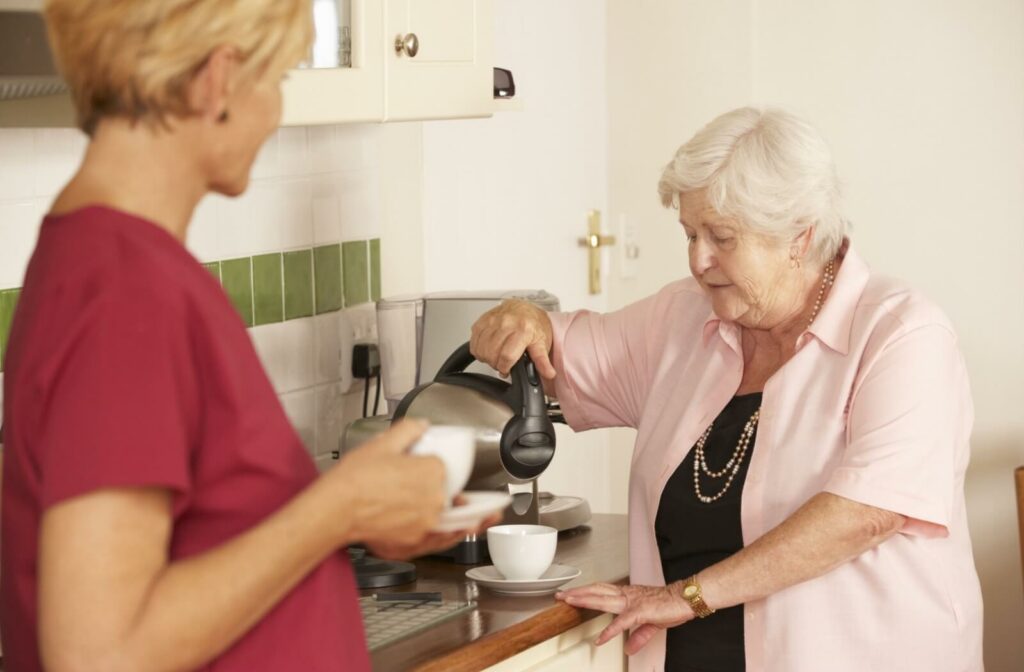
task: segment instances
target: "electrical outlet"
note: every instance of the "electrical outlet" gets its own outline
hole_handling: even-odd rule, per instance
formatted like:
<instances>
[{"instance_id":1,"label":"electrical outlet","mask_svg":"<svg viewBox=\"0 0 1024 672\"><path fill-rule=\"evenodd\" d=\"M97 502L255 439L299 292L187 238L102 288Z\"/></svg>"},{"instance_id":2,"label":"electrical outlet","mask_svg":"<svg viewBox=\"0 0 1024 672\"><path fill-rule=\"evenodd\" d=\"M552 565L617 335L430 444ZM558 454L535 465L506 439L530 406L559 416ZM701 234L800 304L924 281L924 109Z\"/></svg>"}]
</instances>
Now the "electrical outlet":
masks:
<instances>
[{"instance_id":1,"label":"electrical outlet","mask_svg":"<svg viewBox=\"0 0 1024 672\"><path fill-rule=\"evenodd\" d=\"M376 312L374 303L367 303L337 312L339 324L337 346L339 372L341 392L346 393L351 390L355 382L352 373L352 353L355 342L377 342Z\"/></svg>"}]
</instances>

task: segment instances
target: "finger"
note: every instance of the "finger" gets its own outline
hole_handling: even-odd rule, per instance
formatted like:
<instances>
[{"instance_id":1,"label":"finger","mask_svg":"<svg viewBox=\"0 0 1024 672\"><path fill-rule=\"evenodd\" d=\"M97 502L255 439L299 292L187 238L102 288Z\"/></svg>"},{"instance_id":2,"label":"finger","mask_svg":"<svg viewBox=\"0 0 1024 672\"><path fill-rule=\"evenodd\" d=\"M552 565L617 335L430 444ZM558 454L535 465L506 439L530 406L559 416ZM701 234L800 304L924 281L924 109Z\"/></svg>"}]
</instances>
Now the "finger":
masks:
<instances>
[{"instance_id":1,"label":"finger","mask_svg":"<svg viewBox=\"0 0 1024 672\"><path fill-rule=\"evenodd\" d=\"M625 653L628 655L633 655L647 645L659 631L661 629L651 624L643 624L629 636L625 646Z\"/></svg>"},{"instance_id":2,"label":"finger","mask_svg":"<svg viewBox=\"0 0 1024 672\"><path fill-rule=\"evenodd\" d=\"M616 617L600 634L595 643L599 646L615 638L623 632L628 630L637 624L638 618L635 612L627 612Z\"/></svg>"},{"instance_id":3,"label":"finger","mask_svg":"<svg viewBox=\"0 0 1024 672\"><path fill-rule=\"evenodd\" d=\"M501 344L496 357L497 363L496 369L503 375L507 376L518 361L526 349L527 341L526 335L521 332L516 331L512 331L507 333Z\"/></svg>"},{"instance_id":4,"label":"finger","mask_svg":"<svg viewBox=\"0 0 1024 672\"><path fill-rule=\"evenodd\" d=\"M621 596L585 595L567 595L563 600L568 604L574 607L595 610L619 614L626 610L627 606L626 599Z\"/></svg>"},{"instance_id":5,"label":"finger","mask_svg":"<svg viewBox=\"0 0 1024 672\"><path fill-rule=\"evenodd\" d=\"M529 354L531 359L542 377L548 380L556 379L557 373L550 359L546 343L535 341L525 348Z\"/></svg>"},{"instance_id":6,"label":"finger","mask_svg":"<svg viewBox=\"0 0 1024 672\"><path fill-rule=\"evenodd\" d=\"M430 425L427 421L417 418L404 418L392 424L390 428L376 437L367 444L374 450L396 454L401 454L414 444L423 434Z\"/></svg>"},{"instance_id":7,"label":"finger","mask_svg":"<svg viewBox=\"0 0 1024 672\"><path fill-rule=\"evenodd\" d=\"M507 336L496 327L484 327L481 331L471 343L471 352L477 360L496 368L497 361L498 349Z\"/></svg>"},{"instance_id":8,"label":"finger","mask_svg":"<svg viewBox=\"0 0 1024 672\"><path fill-rule=\"evenodd\" d=\"M623 592L621 588L612 584L606 583L594 583L556 593L556 597L560 596L586 596L590 595L613 596L621 596Z\"/></svg>"}]
</instances>

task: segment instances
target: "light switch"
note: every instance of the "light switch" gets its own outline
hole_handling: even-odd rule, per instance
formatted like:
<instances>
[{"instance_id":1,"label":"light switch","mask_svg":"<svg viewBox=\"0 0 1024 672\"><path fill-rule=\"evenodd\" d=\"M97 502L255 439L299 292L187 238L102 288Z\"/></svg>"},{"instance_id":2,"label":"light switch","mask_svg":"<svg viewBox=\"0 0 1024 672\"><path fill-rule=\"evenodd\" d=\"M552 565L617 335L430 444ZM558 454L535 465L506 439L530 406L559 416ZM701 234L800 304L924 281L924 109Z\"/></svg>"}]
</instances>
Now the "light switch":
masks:
<instances>
[{"instance_id":1,"label":"light switch","mask_svg":"<svg viewBox=\"0 0 1024 672\"><path fill-rule=\"evenodd\" d=\"M620 213L619 218L620 239L622 243L620 247L620 274L623 279L631 279L637 276L640 252L638 233L635 223L626 213Z\"/></svg>"}]
</instances>

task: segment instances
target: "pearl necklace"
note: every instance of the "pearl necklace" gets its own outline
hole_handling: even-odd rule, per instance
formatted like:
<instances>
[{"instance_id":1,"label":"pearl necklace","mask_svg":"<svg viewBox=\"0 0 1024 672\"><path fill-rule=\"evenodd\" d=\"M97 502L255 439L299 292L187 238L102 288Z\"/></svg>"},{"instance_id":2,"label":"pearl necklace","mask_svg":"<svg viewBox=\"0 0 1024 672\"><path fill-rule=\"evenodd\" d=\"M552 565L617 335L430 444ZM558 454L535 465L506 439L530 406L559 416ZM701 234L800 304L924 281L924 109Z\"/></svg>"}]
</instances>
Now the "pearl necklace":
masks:
<instances>
[{"instance_id":1,"label":"pearl necklace","mask_svg":"<svg viewBox=\"0 0 1024 672\"><path fill-rule=\"evenodd\" d=\"M695 454L693 475L695 494L702 503L709 504L721 498L729 489L742 464L759 421L760 407L758 407L745 425L733 454L723 468L717 471L711 469L707 464L704 447L713 427L713 421L697 441L694 448ZM807 325L808 329L820 310L826 292L834 284L834 258L825 267L821 284ZM708 478L717 479L727 476L725 484L717 494L707 496L702 492L700 484L700 475L702 471Z\"/></svg>"}]
</instances>

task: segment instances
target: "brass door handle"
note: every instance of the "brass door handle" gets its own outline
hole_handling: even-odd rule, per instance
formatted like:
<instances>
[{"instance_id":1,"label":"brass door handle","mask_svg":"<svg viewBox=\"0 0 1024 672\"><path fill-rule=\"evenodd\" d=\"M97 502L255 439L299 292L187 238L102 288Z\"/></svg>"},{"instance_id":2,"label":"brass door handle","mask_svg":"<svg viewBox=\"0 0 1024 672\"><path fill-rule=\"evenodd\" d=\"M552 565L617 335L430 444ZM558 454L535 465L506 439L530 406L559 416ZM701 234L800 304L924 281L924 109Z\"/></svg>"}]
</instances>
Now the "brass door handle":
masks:
<instances>
[{"instance_id":1,"label":"brass door handle","mask_svg":"<svg viewBox=\"0 0 1024 672\"><path fill-rule=\"evenodd\" d=\"M616 241L614 236L600 234L600 211L591 209L588 213L588 235L578 239L579 246L588 248L589 259L588 263L589 291L592 295L601 293L601 247L614 245Z\"/></svg>"}]
</instances>

